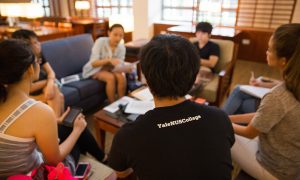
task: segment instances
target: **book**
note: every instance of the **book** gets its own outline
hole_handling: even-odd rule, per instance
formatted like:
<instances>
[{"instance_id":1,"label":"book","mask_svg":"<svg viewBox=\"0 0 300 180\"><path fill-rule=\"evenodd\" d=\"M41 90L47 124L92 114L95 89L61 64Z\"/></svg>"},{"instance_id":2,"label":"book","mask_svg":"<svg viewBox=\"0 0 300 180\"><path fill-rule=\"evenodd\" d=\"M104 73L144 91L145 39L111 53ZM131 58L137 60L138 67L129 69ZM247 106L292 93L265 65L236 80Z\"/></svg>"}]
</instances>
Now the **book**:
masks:
<instances>
[{"instance_id":1,"label":"book","mask_svg":"<svg viewBox=\"0 0 300 180\"><path fill-rule=\"evenodd\" d=\"M131 72L135 67L138 62L131 63L125 62L120 64L119 64L115 66L112 70L112 72Z\"/></svg>"},{"instance_id":2,"label":"book","mask_svg":"<svg viewBox=\"0 0 300 180\"><path fill-rule=\"evenodd\" d=\"M263 96L269 92L270 92L271 89L269 88L259 87L248 85L241 85L240 88L241 91L250 95L261 99L262 97L263 99Z\"/></svg>"},{"instance_id":3,"label":"book","mask_svg":"<svg viewBox=\"0 0 300 180\"><path fill-rule=\"evenodd\" d=\"M147 87L142 87L137 89L133 91L132 91L130 95L135 98L143 101L152 101L153 99L153 95L151 93L149 88Z\"/></svg>"}]
</instances>

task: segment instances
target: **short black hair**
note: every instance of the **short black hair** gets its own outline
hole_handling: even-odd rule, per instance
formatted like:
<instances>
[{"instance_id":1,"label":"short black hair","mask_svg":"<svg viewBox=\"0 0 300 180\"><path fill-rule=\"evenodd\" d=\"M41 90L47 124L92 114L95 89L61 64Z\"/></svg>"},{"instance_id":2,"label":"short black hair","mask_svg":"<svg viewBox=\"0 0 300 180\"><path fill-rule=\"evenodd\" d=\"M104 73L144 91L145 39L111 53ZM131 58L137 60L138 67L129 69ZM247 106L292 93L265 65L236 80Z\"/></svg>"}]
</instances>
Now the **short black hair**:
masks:
<instances>
[{"instance_id":1,"label":"short black hair","mask_svg":"<svg viewBox=\"0 0 300 180\"><path fill-rule=\"evenodd\" d=\"M196 32L201 31L201 32L205 32L209 34L211 34L213 27L209 22L199 22L196 26Z\"/></svg>"},{"instance_id":2,"label":"short black hair","mask_svg":"<svg viewBox=\"0 0 300 180\"><path fill-rule=\"evenodd\" d=\"M147 81L149 87L151 91L154 96L162 98L166 97L174 99L185 96L191 88L195 80L197 74L199 70L200 63L200 59L196 49L194 45L190 43L187 39L176 35L159 35L152 38L152 40L141 49L140 58L141 68L144 75Z\"/></svg>"},{"instance_id":3,"label":"short black hair","mask_svg":"<svg viewBox=\"0 0 300 180\"><path fill-rule=\"evenodd\" d=\"M114 24L109 28L109 32L111 32L114 28L118 28L118 27L123 29L124 32L124 27L120 24Z\"/></svg>"},{"instance_id":4,"label":"short black hair","mask_svg":"<svg viewBox=\"0 0 300 180\"><path fill-rule=\"evenodd\" d=\"M33 31L25 29L21 29L16 31L12 34L12 38L18 39L29 40L32 38L38 38L37 34Z\"/></svg>"}]
</instances>

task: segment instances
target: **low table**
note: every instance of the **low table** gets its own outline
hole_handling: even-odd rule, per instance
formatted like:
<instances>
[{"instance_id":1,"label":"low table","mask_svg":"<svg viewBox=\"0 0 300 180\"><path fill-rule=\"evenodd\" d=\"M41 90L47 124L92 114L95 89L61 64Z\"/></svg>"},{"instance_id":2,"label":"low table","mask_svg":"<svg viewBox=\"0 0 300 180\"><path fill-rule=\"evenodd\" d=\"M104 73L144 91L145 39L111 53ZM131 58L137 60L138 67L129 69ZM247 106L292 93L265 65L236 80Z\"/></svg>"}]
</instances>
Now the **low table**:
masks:
<instances>
[{"instance_id":1,"label":"low table","mask_svg":"<svg viewBox=\"0 0 300 180\"><path fill-rule=\"evenodd\" d=\"M111 132L109 133L115 134L126 122L114 118L106 113L105 110L103 110L101 109L93 115L93 118L95 122L95 131L96 139L99 145L104 149L105 149L105 140L106 132Z\"/></svg>"}]
</instances>

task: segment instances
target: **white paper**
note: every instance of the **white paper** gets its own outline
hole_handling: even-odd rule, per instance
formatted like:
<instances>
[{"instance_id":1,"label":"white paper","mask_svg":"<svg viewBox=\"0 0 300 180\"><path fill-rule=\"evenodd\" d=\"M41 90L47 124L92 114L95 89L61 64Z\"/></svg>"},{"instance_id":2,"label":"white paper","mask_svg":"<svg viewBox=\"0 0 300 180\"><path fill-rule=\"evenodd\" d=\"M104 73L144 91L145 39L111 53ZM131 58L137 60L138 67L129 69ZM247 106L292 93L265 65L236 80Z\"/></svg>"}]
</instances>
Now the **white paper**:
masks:
<instances>
[{"instance_id":1,"label":"white paper","mask_svg":"<svg viewBox=\"0 0 300 180\"><path fill-rule=\"evenodd\" d=\"M150 91L148 87L144 88L140 90L138 89L135 93L134 91L131 95L136 98L143 101L151 101L153 100L153 96Z\"/></svg>"},{"instance_id":2,"label":"white paper","mask_svg":"<svg viewBox=\"0 0 300 180\"><path fill-rule=\"evenodd\" d=\"M131 72L135 67L137 63L138 62L132 63L125 62L117 65L116 65L112 71L113 72Z\"/></svg>"},{"instance_id":3,"label":"white paper","mask_svg":"<svg viewBox=\"0 0 300 180\"><path fill-rule=\"evenodd\" d=\"M258 87L249 85L241 85L240 88L241 91L253 96L261 99L263 96L269 92L270 92L271 89L269 88Z\"/></svg>"},{"instance_id":4,"label":"white paper","mask_svg":"<svg viewBox=\"0 0 300 180\"><path fill-rule=\"evenodd\" d=\"M77 74L74 75L66 76L67 77L61 78L61 84L65 84L70 83L75 81L79 81L80 79L79 75Z\"/></svg>"},{"instance_id":5,"label":"white paper","mask_svg":"<svg viewBox=\"0 0 300 180\"><path fill-rule=\"evenodd\" d=\"M125 113L138 114L144 114L148 111L154 109L155 106L153 101L132 101L128 103L125 109Z\"/></svg>"},{"instance_id":6,"label":"white paper","mask_svg":"<svg viewBox=\"0 0 300 180\"><path fill-rule=\"evenodd\" d=\"M136 101L132 98L127 96L125 96L107 106L103 108L106 111L112 113L114 113L119 110L119 105L125 105L129 103L131 101Z\"/></svg>"}]
</instances>

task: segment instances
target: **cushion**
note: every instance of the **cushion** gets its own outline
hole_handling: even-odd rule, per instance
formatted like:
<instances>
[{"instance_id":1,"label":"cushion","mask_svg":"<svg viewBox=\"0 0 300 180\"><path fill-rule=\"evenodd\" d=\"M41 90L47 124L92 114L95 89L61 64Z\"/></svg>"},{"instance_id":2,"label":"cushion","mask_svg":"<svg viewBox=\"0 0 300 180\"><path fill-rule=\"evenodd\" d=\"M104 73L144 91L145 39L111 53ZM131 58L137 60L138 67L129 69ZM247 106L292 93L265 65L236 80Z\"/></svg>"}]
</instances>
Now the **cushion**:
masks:
<instances>
[{"instance_id":1,"label":"cushion","mask_svg":"<svg viewBox=\"0 0 300 180\"><path fill-rule=\"evenodd\" d=\"M200 95L200 97L204 98L209 102L215 102L217 95L217 91L219 78L218 74L215 74L211 81L206 85Z\"/></svg>"},{"instance_id":2,"label":"cushion","mask_svg":"<svg viewBox=\"0 0 300 180\"><path fill-rule=\"evenodd\" d=\"M74 106L80 102L80 97L79 92L76 88L64 86L61 87L61 92L63 93L65 102L65 107L70 106Z\"/></svg>"},{"instance_id":3,"label":"cushion","mask_svg":"<svg viewBox=\"0 0 300 180\"><path fill-rule=\"evenodd\" d=\"M91 96L95 94L99 94L105 92L105 83L97 80L91 79L86 79L82 80L66 84L65 86L70 87L76 88L79 92L80 98L83 99Z\"/></svg>"},{"instance_id":4,"label":"cushion","mask_svg":"<svg viewBox=\"0 0 300 180\"><path fill-rule=\"evenodd\" d=\"M66 76L82 72L82 67L88 62L93 44L94 43L91 34L83 34L81 35L73 36L62 39L58 39L42 42L42 54L52 67L56 74L56 77L59 79Z\"/></svg>"}]
</instances>

